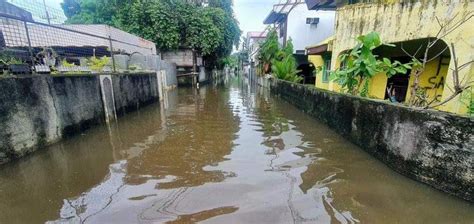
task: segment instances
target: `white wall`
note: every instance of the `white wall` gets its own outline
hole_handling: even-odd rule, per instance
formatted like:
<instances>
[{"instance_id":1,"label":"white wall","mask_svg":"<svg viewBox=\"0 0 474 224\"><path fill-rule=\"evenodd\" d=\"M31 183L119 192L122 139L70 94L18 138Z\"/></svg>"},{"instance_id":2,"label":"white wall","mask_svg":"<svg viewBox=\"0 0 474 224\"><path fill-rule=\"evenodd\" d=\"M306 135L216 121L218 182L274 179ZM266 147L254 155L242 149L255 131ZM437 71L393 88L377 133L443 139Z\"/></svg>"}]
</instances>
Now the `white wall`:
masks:
<instances>
[{"instance_id":1,"label":"white wall","mask_svg":"<svg viewBox=\"0 0 474 224\"><path fill-rule=\"evenodd\" d=\"M334 34L335 20L335 11L322 11L308 10L306 4L299 4L291 11L288 17L288 24L287 37L292 39L295 51L298 50L304 50L306 47L314 45L326 39ZM318 24L314 25L306 24L306 18L314 18L317 17L320 19Z\"/></svg>"}]
</instances>

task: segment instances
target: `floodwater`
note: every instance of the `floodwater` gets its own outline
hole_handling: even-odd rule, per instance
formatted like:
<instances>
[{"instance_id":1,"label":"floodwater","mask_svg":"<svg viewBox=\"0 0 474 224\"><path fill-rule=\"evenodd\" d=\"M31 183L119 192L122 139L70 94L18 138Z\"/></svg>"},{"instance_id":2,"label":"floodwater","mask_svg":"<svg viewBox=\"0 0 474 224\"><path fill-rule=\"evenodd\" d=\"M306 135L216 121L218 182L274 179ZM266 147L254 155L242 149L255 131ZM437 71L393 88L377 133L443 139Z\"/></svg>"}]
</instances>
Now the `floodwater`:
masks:
<instances>
[{"instance_id":1,"label":"floodwater","mask_svg":"<svg viewBox=\"0 0 474 224\"><path fill-rule=\"evenodd\" d=\"M37 152L19 161L0 167L0 223L193 223L197 222L208 223L474 223L474 205L438 191L396 173L316 120L309 117L289 104L271 96L265 90L250 88L243 79L229 78L226 85L210 86L199 89L180 89L169 92L165 103L150 106L121 118L112 125L98 127Z\"/></svg>"}]
</instances>

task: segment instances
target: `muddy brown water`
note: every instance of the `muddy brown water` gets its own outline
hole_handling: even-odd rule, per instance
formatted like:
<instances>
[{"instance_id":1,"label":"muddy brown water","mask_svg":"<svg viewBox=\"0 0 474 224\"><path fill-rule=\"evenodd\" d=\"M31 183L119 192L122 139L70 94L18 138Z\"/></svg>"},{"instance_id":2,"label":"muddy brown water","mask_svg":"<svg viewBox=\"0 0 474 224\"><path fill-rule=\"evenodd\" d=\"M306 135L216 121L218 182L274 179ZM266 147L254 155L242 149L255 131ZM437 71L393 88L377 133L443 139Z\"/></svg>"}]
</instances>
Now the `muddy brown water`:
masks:
<instances>
[{"instance_id":1,"label":"muddy brown water","mask_svg":"<svg viewBox=\"0 0 474 224\"><path fill-rule=\"evenodd\" d=\"M0 167L0 223L212 223L474 223L474 205L409 179L393 171L319 122L287 103L270 96L268 92L249 87L243 79L229 79L227 85L205 87L198 90L184 88L169 92L165 105L153 105L123 117L110 126L97 127L35 153L23 159Z\"/></svg>"}]
</instances>

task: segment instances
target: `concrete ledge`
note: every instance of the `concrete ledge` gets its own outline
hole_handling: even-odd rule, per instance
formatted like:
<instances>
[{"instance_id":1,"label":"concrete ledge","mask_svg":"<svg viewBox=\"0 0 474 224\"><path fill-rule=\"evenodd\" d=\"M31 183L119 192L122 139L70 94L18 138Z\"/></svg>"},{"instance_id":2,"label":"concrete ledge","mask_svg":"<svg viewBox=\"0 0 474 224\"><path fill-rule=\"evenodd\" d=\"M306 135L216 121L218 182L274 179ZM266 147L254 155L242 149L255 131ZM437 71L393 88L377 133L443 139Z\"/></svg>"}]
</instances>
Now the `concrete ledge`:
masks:
<instances>
[{"instance_id":1,"label":"concrete ledge","mask_svg":"<svg viewBox=\"0 0 474 224\"><path fill-rule=\"evenodd\" d=\"M383 162L396 171L438 189L472 202L474 201L474 119L438 111L415 109L382 101L378 101L331 92L284 81L272 79L268 80L271 92L277 95L318 119L322 121L346 138Z\"/></svg>"}]
</instances>

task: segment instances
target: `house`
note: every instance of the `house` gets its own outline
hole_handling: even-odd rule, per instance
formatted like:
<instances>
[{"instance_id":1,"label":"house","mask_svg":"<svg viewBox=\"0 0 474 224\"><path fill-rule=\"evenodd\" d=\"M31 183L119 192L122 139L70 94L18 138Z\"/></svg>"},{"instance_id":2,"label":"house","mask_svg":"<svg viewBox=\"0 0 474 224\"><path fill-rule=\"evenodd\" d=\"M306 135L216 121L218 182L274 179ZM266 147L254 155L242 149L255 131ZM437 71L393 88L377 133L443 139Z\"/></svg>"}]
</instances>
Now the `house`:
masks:
<instances>
[{"instance_id":1,"label":"house","mask_svg":"<svg viewBox=\"0 0 474 224\"><path fill-rule=\"evenodd\" d=\"M245 44L246 44L245 48L248 50L251 62L256 62L257 60L258 51L261 43L266 39L267 35L267 33L263 31L251 31L247 33L246 40L247 40Z\"/></svg>"},{"instance_id":2,"label":"house","mask_svg":"<svg viewBox=\"0 0 474 224\"><path fill-rule=\"evenodd\" d=\"M205 72L204 64L202 56L197 52L191 49L187 48L182 48L177 50L165 52L161 54L163 60L175 64L177 69L177 74L178 82L182 84L190 84L194 85L200 82L204 82L208 80L210 74Z\"/></svg>"},{"instance_id":3,"label":"house","mask_svg":"<svg viewBox=\"0 0 474 224\"><path fill-rule=\"evenodd\" d=\"M305 76L305 83L314 83L313 72L314 67L308 60L306 53L306 47L322 41L326 39L334 34L334 29L335 13L333 10L327 11L317 10L319 11L307 9L307 6L303 0L290 0L283 3L275 4L272 10L264 21L264 24L271 25L277 30L279 37L279 41L282 45L286 45L287 41L291 38L294 48L294 55L298 64L298 70L303 71L299 74Z\"/></svg>"},{"instance_id":4,"label":"house","mask_svg":"<svg viewBox=\"0 0 474 224\"><path fill-rule=\"evenodd\" d=\"M315 79L315 83L316 87L324 89L329 89L329 81L331 69L332 51L334 39L334 35L315 45L306 47L306 51L308 56L308 61L314 65L317 72Z\"/></svg>"},{"instance_id":5,"label":"house","mask_svg":"<svg viewBox=\"0 0 474 224\"><path fill-rule=\"evenodd\" d=\"M244 69L244 72L248 75L252 73L251 68L255 67L258 63L258 53L260 46L261 43L265 40L267 36L267 32L263 31L251 31L247 33L247 34L245 43L242 44L246 45L243 47L248 51L249 59L249 63L251 64L246 65Z\"/></svg>"},{"instance_id":6,"label":"house","mask_svg":"<svg viewBox=\"0 0 474 224\"><path fill-rule=\"evenodd\" d=\"M375 31L379 33L384 43L392 43L393 47L385 46L374 49L377 55L402 62L409 62L411 59L410 55L416 55L420 59L424 58L424 54L428 41L434 38L440 29L440 25L446 24L447 29L441 32L440 39L430 49L427 55L430 60L419 77L420 90L416 96L428 102L441 102L453 97L455 62L452 55L454 51L459 65L467 63L459 73L459 81L472 82L474 78L474 64L469 64L474 58L474 20L473 16L474 8L474 2L450 0L446 1L402 0L392 1L365 1L361 3L352 0L342 1L320 0L309 0L305 2L310 10L335 10L336 14L335 34L333 38L312 45L308 45L307 49L311 62L322 66L321 72L317 74L316 87L333 91L340 91L340 86L329 78L329 72L340 67L339 55L352 48L356 45L355 37ZM415 78L414 72L409 70L406 74L399 74L388 78L386 74L378 74L370 80L368 97L384 100L390 98L387 89L395 89L395 97L398 102L406 102L411 96L411 91ZM474 96L472 87L447 103L436 108L438 109L460 114L465 114L472 110ZM472 18L466 22L461 21Z\"/></svg>"}]
</instances>

